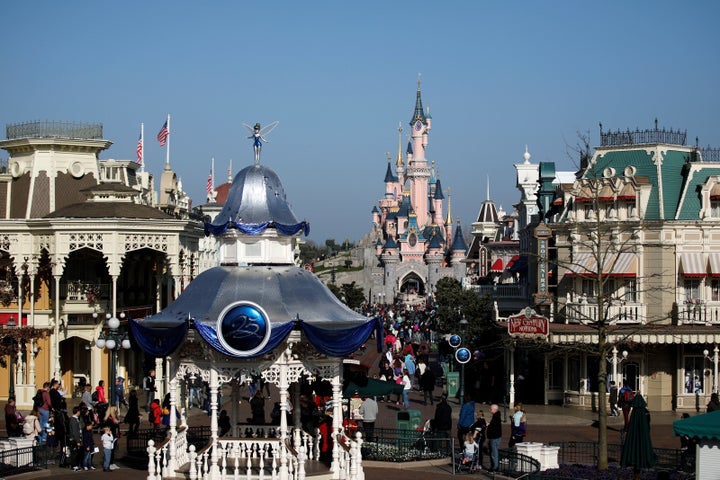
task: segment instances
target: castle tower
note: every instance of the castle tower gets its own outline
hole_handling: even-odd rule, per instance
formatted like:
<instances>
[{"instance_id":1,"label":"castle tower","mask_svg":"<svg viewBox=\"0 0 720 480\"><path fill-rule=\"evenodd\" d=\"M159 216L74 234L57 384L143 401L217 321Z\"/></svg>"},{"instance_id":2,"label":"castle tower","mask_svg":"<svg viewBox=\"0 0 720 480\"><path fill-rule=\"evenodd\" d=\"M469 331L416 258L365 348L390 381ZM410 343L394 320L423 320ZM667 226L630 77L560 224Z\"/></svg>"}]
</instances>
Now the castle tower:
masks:
<instances>
[{"instance_id":1,"label":"castle tower","mask_svg":"<svg viewBox=\"0 0 720 480\"><path fill-rule=\"evenodd\" d=\"M415 109L410 124L412 133L411 138L413 155L412 160L408 162L406 177L410 183L410 198L417 217L417 225L424 226L429 223L428 212L428 185L432 172L425 156L425 151L428 141L428 134L431 128L431 120L424 114L422 103L420 82L418 78L418 84Z\"/></svg>"}]
</instances>

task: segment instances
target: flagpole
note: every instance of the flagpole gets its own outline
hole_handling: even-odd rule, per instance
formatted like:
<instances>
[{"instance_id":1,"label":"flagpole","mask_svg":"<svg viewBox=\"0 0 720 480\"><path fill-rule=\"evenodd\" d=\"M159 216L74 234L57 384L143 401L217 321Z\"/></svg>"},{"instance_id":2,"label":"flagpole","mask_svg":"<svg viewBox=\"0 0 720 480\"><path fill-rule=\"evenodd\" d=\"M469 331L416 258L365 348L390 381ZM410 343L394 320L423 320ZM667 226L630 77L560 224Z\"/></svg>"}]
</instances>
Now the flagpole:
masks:
<instances>
[{"instance_id":1,"label":"flagpole","mask_svg":"<svg viewBox=\"0 0 720 480\"><path fill-rule=\"evenodd\" d=\"M141 141L141 149L140 153L141 161L141 173L144 173L144 143L144 123L141 122L141 133L140 137Z\"/></svg>"},{"instance_id":2,"label":"flagpole","mask_svg":"<svg viewBox=\"0 0 720 480\"><path fill-rule=\"evenodd\" d=\"M170 168L170 130L170 114L168 114L167 117L167 127L168 131L166 156L166 166L165 168L169 170Z\"/></svg>"},{"instance_id":3,"label":"flagpole","mask_svg":"<svg viewBox=\"0 0 720 480\"><path fill-rule=\"evenodd\" d=\"M212 157L211 162L211 172L212 186L212 190L214 190L214 157Z\"/></svg>"}]
</instances>

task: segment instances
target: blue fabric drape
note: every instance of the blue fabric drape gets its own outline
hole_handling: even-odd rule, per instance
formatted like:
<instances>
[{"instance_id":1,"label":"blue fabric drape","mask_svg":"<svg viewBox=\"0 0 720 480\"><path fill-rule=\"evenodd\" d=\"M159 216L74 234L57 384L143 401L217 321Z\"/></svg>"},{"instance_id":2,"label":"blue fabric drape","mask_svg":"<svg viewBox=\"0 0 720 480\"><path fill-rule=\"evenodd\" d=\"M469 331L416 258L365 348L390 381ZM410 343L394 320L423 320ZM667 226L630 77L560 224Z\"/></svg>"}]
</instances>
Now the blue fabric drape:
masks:
<instances>
[{"instance_id":1,"label":"blue fabric drape","mask_svg":"<svg viewBox=\"0 0 720 480\"><path fill-rule=\"evenodd\" d=\"M296 323L292 321L284 324L274 325L271 331L270 337L264 348L253 355L238 355L225 349L218 338L216 327L213 325L208 325L201 323L196 323L195 326L198 332L207 343L221 353L230 357L237 358L252 358L263 355L271 351L279 345L288 335Z\"/></svg>"},{"instance_id":2,"label":"blue fabric drape","mask_svg":"<svg viewBox=\"0 0 720 480\"><path fill-rule=\"evenodd\" d=\"M340 357L348 355L356 351L370 336L375 328L379 327L382 332L382 324L378 318L373 318L367 322L358 326L347 328L325 328L316 326L300 321L300 327L303 332L315 349L321 353L331 356ZM378 339L383 337L377 335Z\"/></svg>"},{"instance_id":3,"label":"blue fabric drape","mask_svg":"<svg viewBox=\"0 0 720 480\"><path fill-rule=\"evenodd\" d=\"M160 357L168 355L175 351L180 344L184 341L188 328L188 323L184 322L175 327L165 328L151 328L142 326L137 320L130 319L129 323L134 339L146 353L153 356Z\"/></svg>"},{"instance_id":4,"label":"blue fabric drape","mask_svg":"<svg viewBox=\"0 0 720 480\"><path fill-rule=\"evenodd\" d=\"M319 353L334 357L343 357L356 351L370 336L375 329L378 353L382 351L383 325L379 317L375 317L360 325L348 328L331 328L316 326L300 321L295 320L282 324L273 326L268 342L263 349L252 355L239 355L225 349L219 340L215 326L202 323L195 323L195 327L203 339L214 349L227 356L235 358L252 358L264 355L271 351L284 341L294 327L298 325L308 340ZM146 353L155 356L166 356L175 351L185 338L189 324L185 322L175 327L165 328L151 328L145 327L135 320L130 320L131 330L137 342Z\"/></svg>"},{"instance_id":5,"label":"blue fabric drape","mask_svg":"<svg viewBox=\"0 0 720 480\"><path fill-rule=\"evenodd\" d=\"M230 228L235 228L244 234L254 236L261 234L268 228L274 228L283 235L288 236L294 235L301 229L306 237L309 233L309 223L304 221L294 225L286 225L273 222L265 222L257 224L244 224L230 220L224 224L218 226L208 222L204 223L204 231L206 236L210 235L221 236Z\"/></svg>"}]
</instances>

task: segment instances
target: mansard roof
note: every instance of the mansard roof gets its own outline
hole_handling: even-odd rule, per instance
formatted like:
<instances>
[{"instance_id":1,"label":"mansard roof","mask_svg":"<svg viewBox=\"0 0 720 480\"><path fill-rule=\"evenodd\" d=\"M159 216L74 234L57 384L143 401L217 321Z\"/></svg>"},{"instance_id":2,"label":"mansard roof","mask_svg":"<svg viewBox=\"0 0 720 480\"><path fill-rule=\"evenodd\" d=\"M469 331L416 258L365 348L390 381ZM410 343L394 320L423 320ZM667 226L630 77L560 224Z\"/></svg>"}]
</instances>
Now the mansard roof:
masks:
<instances>
[{"instance_id":1,"label":"mansard roof","mask_svg":"<svg viewBox=\"0 0 720 480\"><path fill-rule=\"evenodd\" d=\"M143 219L173 219L174 217L165 213L158 209L145 205L127 202L97 202L90 201L86 202L74 204L58 209L43 218L120 218Z\"/></svg>"}]
</instances>

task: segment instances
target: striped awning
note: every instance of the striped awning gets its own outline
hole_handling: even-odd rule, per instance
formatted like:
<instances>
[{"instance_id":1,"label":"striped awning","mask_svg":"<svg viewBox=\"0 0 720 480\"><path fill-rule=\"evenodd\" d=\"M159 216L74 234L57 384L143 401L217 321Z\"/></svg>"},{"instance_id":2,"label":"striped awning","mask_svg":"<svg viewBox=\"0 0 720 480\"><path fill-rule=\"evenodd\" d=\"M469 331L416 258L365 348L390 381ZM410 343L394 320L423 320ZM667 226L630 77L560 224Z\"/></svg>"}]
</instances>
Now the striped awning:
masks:
<instances>
[{"instance_id":1,"label":"striped awning","mask_svg":"<svg viewBox=\"0 0 720 480\"><path fill-rule=\"evenodd\" d=\"M712 188L710 192L710 199L712 200L716 200L720 199L720 184L715 184Z\"/></svg>"},{"instance_id":2,"label":"striped awning","mask_svg":"<svg viewBox=\"0 0 720 480\"><path fill-rule=\"evenodd\" d=\"M637 273L637 258L636 254L628 252L622 252L616 255L609 255L604 259L602 275L624 277L635 277ZM582 275L583 276L595 276L598 272L596 259L594 254L589 252L584 252L576 255L572 265L569 268L570 271L565 275L570 276Z\"/></svg>"},{"instance_id":3,"label":"striped awning","mask_svg":"<svg viewBox=\"0 0 720 480\"><path fill-rule=\"evenodd\" d=\"M709 263L711 276L716 277L720 277L720 253L709 253Z\"/></svg>"},{"instance_id":4,"label":"striped awning","mask_svg":"<svg viewBox=\"0 0 720 480\"><path fill-rule=\"evenodd\" d=\"M682 253L681 260L682 274L686 277L703 277L707 275L707 271L705 259L703 253Z\"/></svg>"},{"instance_id":5,"label":"striped awning","mask_svg":"<svg viewBox=\"0 0 720 480\"><path fill-rule=\"evenodd\" d=\"M612 266L611 276L628 277L635 277L637 273L637 258L636 254L628 252L620 252Z\"/></svg>"},{"instance_id":6,"label":"striped awning","mask_svg":"<svg viewBox=\"0 0 720 480\"><path fill-rule=\"evenodd\" d=\"M505 267L506 269L510 269L515 263L517 261L521 258L520 257L519 255L516 255L512 257Z\"/></svg>"},{"instance_id":7,"label":"striped awning","mask_svg":"<svg viewBox=\"0 0 720 480\"><path fill-rule=\"evenodd\" d=\"M502 259L498 258L494 262L491 267L490 272L495 273L502 273L503 271L503 263Z\"/></svg>"}]
</instances>

